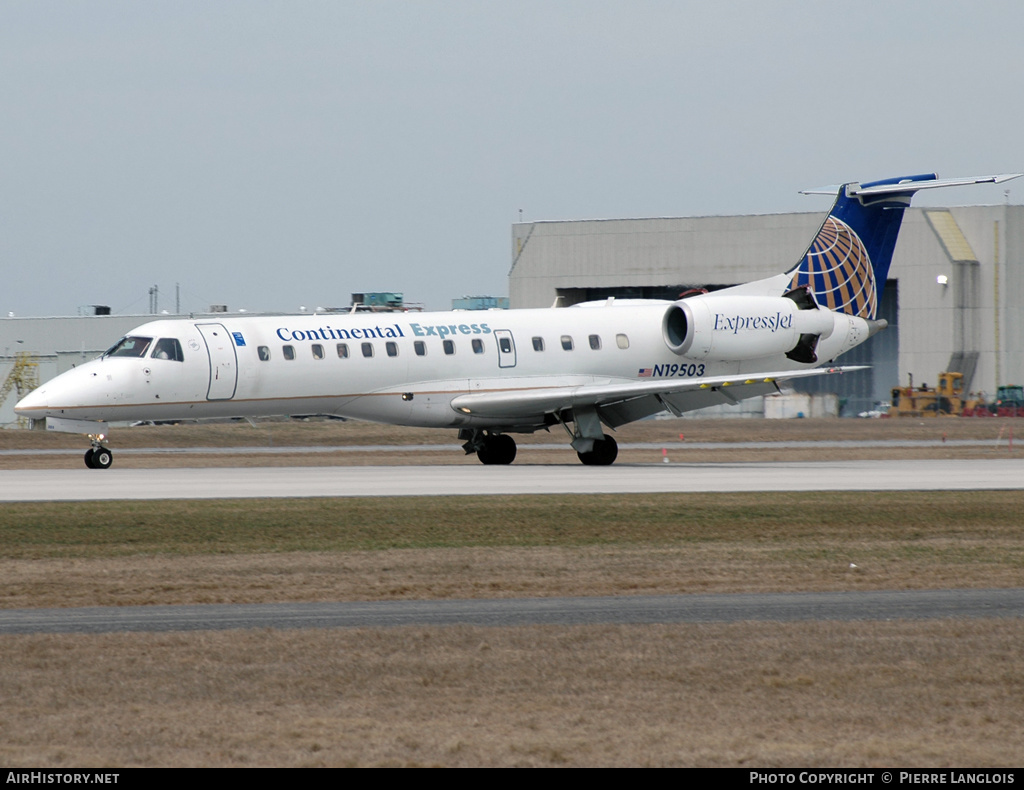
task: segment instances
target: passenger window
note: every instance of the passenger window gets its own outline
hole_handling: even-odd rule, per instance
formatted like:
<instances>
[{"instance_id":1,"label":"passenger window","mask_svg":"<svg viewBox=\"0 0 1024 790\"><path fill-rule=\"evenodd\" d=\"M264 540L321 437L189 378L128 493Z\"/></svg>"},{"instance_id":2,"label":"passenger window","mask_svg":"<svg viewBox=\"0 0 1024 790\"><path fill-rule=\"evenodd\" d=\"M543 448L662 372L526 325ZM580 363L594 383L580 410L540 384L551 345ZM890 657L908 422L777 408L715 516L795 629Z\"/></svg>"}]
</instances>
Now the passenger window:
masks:
<instances>
[{"instance_id":1,"label":"passenger window","mask_svg":"<svg viewBox=\"0 0 1024 790\"><path fill-rule=\"evenodd\" d=\"M398 357L398 348L396 342L390 341L386 343L386 352L389 357Z\"/></svg>"},{"instance_id":2,"label":"passenger window","mask_svg":"<svg viewBox=\"0 0 1024 790\"><path fill-rule=\"evenodd\" d=\"M482 339L474 338L472 341L472 349L474 353L479 354L484 353L484 345Z\"/></svg>"},{"instance_id":3,"label":"passenger window","mask_svg":"<svg viewBox=\"0 0 1024 790\"><path fill-rule=\"evenodd\" d=\"M426 356L426 346L424 341L414 341L414 351L417 356Z\"/></svg>"},{"instance_id":4,"label":"passenger window","mask_svg":"<svg viewBox=\"0 0 1024 790\"><path fill-rule=\"evenodd\" d=\"M561 338L561 345L564 350L569 351L573 350L574 345L572 337L564 334Z\"/></svg>"},{"instance_id":5,"label":"passenger window","mask_svg":"<svg viewBox=\"0 0 1024 790\"><path fill-rule=\"evenodd\" d=\"M543 352L545 349L545 345L543 337L533 337L532 340L533 349L538 352Z\"/></svg>"},{"instance_id":6,"label":"passenger window","mask_svg":"<svg viewBox=\"0 0 1024 790\"><path fill-rule=\"evenodd\" d=\"M499 347L501 352L507 354L512 352L512 346L511 339L507 337L501 337L499 340Z\"/></svg>"},{"instance_id":7,"label":"passenger window","mask_svg":"<svg viewBox=\"0 0 1024 790\"><path fill-rule=\"evenodd\" d=\"M337 346L337 354L340 359L345 359L349 358L349 349L347 344L343 343L339 343Z\"/></svg>"},{"instance_id":8,"label":"passenger window","mask_svg":"<svg viewBox=\"0 0 1024 790\"><path fill-rule=\"evenodd\" d=\"M601 340L599 335L589 335L589 345L592 350L601 350Z\"/></svg>"},{"instance_id":9,"label":"passenger window","mask_svg":"<svg viewBox=\"0 0 1024 790\"><path fill-rule=\"evenodd\" d=\"M616 334L616 341L618 348L623 349L628 349L630 344L629 345L629 340L627 335L623 334Z\"/></svg>"},{"instance_id":10,"label":"passenger window","mask_svg":"<svg viewBox=\"0 0 1024 790\"><path fill-rule=\"evenodd\" d=\"M153 359L169 360L174 361L183 362L183 355L180 343L176 338L161 338L155 345L152 355Z\"/></svg>"},{"instance_id":11,"label":"passenger window","mask_svg":"<svg viewBox=\"0 0 1024 790\"><path fill-rule=\"evenodd\" d=\"M322 360L324 357L324 349L322 345L318 344L314 344L311 346L313 358L317 360Z\"/></svg>"},{"instance_id":12,"label":"passenger window","mask_svg":"<svg viewBox=\"0 0 1024 790\"><path fill-rule=\"evenodd\" d=\"M294 360L295 356L294 347L290 345L286 345L282 347L283 356L285 360Z\"/></svg>"},{"instance_id":13,"label":"passenger window","mask_svg":"<svg viewBox=\"0 0 1024 790\"><path fill-rule=\"evenodd\" d=\"M257 350L258 352L258 356L260 361L270 361L270 354L269 347L265 346L259 346Z\"/></svg>"},{"instance_id":14,"label":"passenger window","mask_svg":"<svg viewBox=\"0 0 1024 790\"><path fill-rule=\"evenodd\" d=\"M366 358L370 358L374 356L374 347L372 343L368 342L365 342L361 344L362 355Z\"/></svg>"},{"instance_id":15,"label":"passenger window","mask_svg":"<svg viewBox=\"0 0 1024 790\"><path fill-rule=\"evenodd\" d=\"M454 341L446 338L443 342L443 347L445 355L453 355L455 352L455 346Z\"/></svg>"}]
</instances>

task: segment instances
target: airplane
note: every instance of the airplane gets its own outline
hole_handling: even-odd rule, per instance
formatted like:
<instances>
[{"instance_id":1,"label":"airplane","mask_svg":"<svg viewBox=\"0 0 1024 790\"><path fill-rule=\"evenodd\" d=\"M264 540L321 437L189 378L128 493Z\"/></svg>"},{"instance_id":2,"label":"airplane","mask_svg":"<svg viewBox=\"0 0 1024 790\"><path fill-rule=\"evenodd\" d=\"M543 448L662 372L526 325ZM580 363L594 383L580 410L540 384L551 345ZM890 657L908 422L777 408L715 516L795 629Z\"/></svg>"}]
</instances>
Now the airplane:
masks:
<instances>
[{"instance_id":1,"label":"airplane","mask_svg":"<svg viewBox=\"0 0 1024 790\"><path fill-rule=\"evenodd\" d=\"M161 421L320 415L410 426L456 429L464 450L488 465L510 464L516 456L515 434L563 426L582 464L604 466L615 462L618 444L606 431L666 410L673 414L778 392L783 381L861 369L834 365L836 359L887 326L876 314L905 208L918 190L982 183L1002 183L1022 173L939 180L934 173L808 190L804 194L835 194L835 202L806 251L790 270L772 277L711 292L688 293L675 300L609 299L560 308L473 312L324 314L156 320L132 330L102 355L43 384L16 404L16 414L47 422L46 429L88 434L91 443L84 460L88 468L109 469L114 457L107 440L110 421Z\"/></svg>"}]
</instances>

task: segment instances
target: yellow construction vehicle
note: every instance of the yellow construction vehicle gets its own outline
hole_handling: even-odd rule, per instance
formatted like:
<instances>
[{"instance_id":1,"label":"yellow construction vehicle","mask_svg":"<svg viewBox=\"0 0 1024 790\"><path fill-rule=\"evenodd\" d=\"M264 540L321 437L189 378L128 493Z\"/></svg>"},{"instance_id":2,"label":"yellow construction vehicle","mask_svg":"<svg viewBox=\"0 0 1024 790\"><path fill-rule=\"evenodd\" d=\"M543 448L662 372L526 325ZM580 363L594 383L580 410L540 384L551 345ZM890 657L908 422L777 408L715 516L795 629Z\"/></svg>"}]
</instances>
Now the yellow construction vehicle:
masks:
<instances>
[{"instance_id":1,"label":"yellow construction vehicle","mask_svg":"<svg viewBox=\"0 0 1024 790\"><path fill-rule=\"evenodd\" d=\"M963 389L963 374L956 372L941 372L939 376L939 384L936 389L923 384L919 387L914 387L912 375L908 387L896 387L891 390L891 406L889 416L914 417L960 416L965 408L972 409L977 406L977 400L965 400Z\"/></svg>"}]
</instances>

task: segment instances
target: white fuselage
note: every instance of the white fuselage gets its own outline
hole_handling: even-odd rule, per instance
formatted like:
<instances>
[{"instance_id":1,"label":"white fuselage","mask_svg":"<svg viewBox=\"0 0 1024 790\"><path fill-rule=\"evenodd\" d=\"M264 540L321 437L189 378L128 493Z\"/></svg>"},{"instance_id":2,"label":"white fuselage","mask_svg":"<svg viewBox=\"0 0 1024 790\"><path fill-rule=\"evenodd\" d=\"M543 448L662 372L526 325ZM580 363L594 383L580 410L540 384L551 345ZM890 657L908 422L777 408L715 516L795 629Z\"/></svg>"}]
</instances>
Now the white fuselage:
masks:
<instances>
[{"instance_id":1,"label":"white fuselage","mask_svg":"<svg viewBox=\"0 0 1024 790\"><path fill-rule=\"evenodd\" d=\"M542 424L537 418L510 421L462 413L450 405L455 397L468 394L647 381L676 377L701 378L767 370L792 370L812 367L786 359L787 341L773 341L783 328L799 334L773 306L784 299L771 299L767 305L779 317L764 315L768 310L753 297L707 297L707 337L719 332L720 340L681 349L667 328L667 315L679 302L596 303L575 308L428 313L371 313L286 316L232 316L154 321L138 327L127 336L150 341L136 344L136 356L109 354L84 364L41 386L17 405L19 412L35 418L50 417L90 421L164 420L319 414L411 426L477 428L500 425L504 430L532 430ZM814 309L796 315L799 320L817 320L819 360L830 360L868 337L867 324L860 318ZM157 357L159 342L177 340L181 359ZM751 358L737 358L732 346L754 349ZM730 351L716 355L715 344Z\"/></svg>"}]
</instances>

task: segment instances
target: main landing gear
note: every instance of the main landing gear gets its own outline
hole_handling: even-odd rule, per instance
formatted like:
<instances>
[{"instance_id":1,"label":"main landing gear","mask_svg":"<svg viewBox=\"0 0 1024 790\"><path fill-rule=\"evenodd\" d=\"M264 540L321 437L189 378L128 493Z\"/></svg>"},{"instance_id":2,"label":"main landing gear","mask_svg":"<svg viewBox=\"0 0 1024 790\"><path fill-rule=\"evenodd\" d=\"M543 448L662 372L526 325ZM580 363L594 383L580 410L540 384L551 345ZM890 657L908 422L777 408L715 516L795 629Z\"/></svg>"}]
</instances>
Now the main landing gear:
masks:
<instances>
[{"instance_id":1,"label":"main landing gear","mask_svg":"<svg viewBox=\"0 0 1024 790\"><path fill-rule=\"evenodd\" d=\"M517 447L513 438L507 434L486 435L482 440L482 445L477 451L478 458L484 465L507 465L512 463L517 453Z\"/></svg>"},{"instance_id":2,"label":"main landing gear","mask_svg":"<svg viewBox=\"0 0 1024 790\"><path fill-rule=\"evenodd\" d=\"M594 440L592 449L588 452L576 452L580 460L584 465L604 466L613 464L617 457L617 443L614 438L605 433L602 440Z\"/></svg>"},{"instance_id":3,"label":"main landing gear","mask_svg":"<svg viewBox=\"0 0 1024 790\"><path fill-rule=\"evenodd\" d=\"M84 459L87 467L93 469L107 469L112 465L113 457L112 451L103 444L105 437L102 435L90 435L92 446L85 454Z\"/></svg>"},{"instance_id":4,"label":"main landing gear","mask_svg":"<svg viewBox=\"0 0 1024 790\"><path fill-rule=\"evenodd\" d=\"M460 439L466 440L463 446L467 454L476 453L480 462L486 465L507 465L512 463L517 453L516 443L510 435L486 433L481 430L467 430L460 432ZM579 443L590 448L586 452L577 450L578 457L584 465L605 466L613 464L617 457L618 448L615 438L603 433L603 438Z\"/></svg>"},{"instance_id":5,"label":"main landing gear","mask_svg":"<svg viewBox=\"0 0 1024 790\"><path fill-rule=\"evenodd\" d=\"M509 465L515 459L517 452L517 447L513 438L507 434L492 433L477 429L461 429L458 437L466 441L462 446L467 454L476 453L480 462L486 465Z\"/></svg>"},{"instance_id":6,"label":"main landing gear","mask_svg":"<svg viewBox=\"0 0 1024 790\"><path fill-rule=\"evenodd\" d=\"M595 407L582 407L574 409L572 414L573 428L569 427L562 415L556 414L556 419L572 438L571 446L575 449L580 460L584 465L605 466L613 464L617 457L618 449L614 438L604 433L600 417Z\"/></svg>"}]
</instances>

